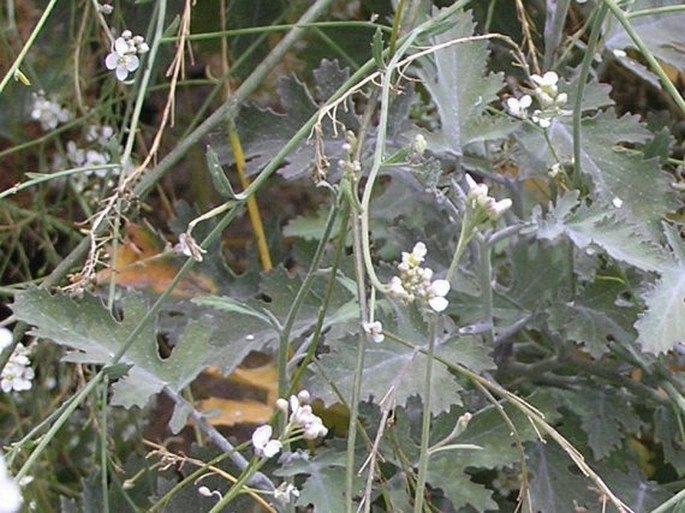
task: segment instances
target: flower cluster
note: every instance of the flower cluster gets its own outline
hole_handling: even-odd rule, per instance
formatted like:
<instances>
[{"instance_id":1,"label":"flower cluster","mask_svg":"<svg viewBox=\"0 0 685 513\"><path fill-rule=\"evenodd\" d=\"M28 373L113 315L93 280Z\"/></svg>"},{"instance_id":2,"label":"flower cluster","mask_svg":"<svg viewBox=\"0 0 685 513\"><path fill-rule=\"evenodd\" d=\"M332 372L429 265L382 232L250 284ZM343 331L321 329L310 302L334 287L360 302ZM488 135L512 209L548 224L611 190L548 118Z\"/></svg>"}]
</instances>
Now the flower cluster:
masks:
<instances>
[{"instance_id":1,"label":"flower cluster","mask_svg":"<svg viewBox=\"0 0 685 513\"><path fill-rule=\"evenodd\" d=\"M420 265L425 259L427 252L424 242L417 242L411 253L402 252L402 261L398 266L401 275L391 278L389 294L405 303L411 303L417 301L426 302L435 312L440 312L446 309L448 305L448 301L445 297L451 287L446 280L439 279L432 281L434 271Z\"/></svg>"},{"instance_id":2,"label":"flower cluster","mask_svg":"<svg viewBox=\"0 0 685 513\"><path fill-rule=\"evenodd\" d=\"M561 109L566 105L568 98L567 93L560 93L558 87L559 76L552 70L541 75L533 74L530 78L534 86L533 93L538 103L541 108L534 110L530 116L531 120L543 128L548 128L551 124L552 119L567 112ZM519 98L511 97L506 100L505 105L507 112L511 115L521 119L527 119L529 116L528 109L531 107L533 99L530 95L526 94Z\"/></svg>"},{"instance_id":3,"label":"flower cluster","mask_svg":"<svg viewBox=\"0 0 685 513\"><path fill-rule=\"evenodd\" d=\"M375 321L373 322L363 322L362 327L365 333L371 337L374 342L379 343L384 340L383 327L380 321Z\"/></svg>"},{"instance_id":4,"label":"flower cluster","mask_svg":"<svg viewBox=\"0 0 685 513\"><path fill-rule=\"evenodd\" d=\"M59 124L69 122L73 117L73 113L64 107L53 98L47 99L44 92L40 91L39 93L33 93L34 98L31 110L31 118L39 122L43 130L48 131L56 128Z\"/></svg>"},{"instance_id":5,"label":"flower cluster","mask_svg":"<svg viewBox=\"0 0 685 513\"><path fill-rule=\"evenodd\" d=\"M16 347L2 371L0 375L0 387L2 391L8 393L13 390L18 392L31 389L34 376L34 371L31 367L31 362L29 357L31 350L20 343Z\"/></svg>"},{"instance_id":6,"label":"flower cluster","mask_svg":"<svg viewBox=\"0 0 685 513\"><path fill-rule=\"evenodd\" d=\"M304 390L288 399L279 398L276 402L276 407L285 413L289 415L285 431L282 438L292 441L300 437L309 440L327 436L328 430L324 425L322 419L313 413L311 405L307 404L310 399L310 393ZM278 439L272 438L273 430L270 425L264 425L257 428L252 435L252 443L256 455L260 457L269 458L279 453L283 446L282 442Z\"/></svg>"},{"instance_id":7,"label":"flower cluster","mask_svg":"<svg viewBox=\"0 0 685 513\"><path fill-rule=\"evenodd\" d=\"M0 511L10 513L14 513L19 512L23 501L19 487L8 473L3 456L0 453L0 496L2 499L2 503L0 506Z\"/></svg>"},{"instance_id":8,"label":"flower cluster","mask_svg":"<svg viewBox=\"0 0 685 513\"><path fill-rule=\"evenodd\" d=\"M113 42L111 50L104 61L107 68L114 71L118 80L125 81L130 73L134 72L139 67L140 63L138 56L149 51L149 46L144 40L143 36L138 35L134 36L130 30L124 30L121 35Z\"/></svg>"},{"instance_id":9,"label":"flower cluster","mask_svg":"<svg viewBox=\"0 0 685 513\"><path fill-rule=\"evenodd\" d=\"M494 221L500 218L504 212L511 208L512 204L512 200L508 198L497 201L495 198L488 195L488 186L483 183L478 183L467 173L465 176L469 188L466 199L467 207L471 209L478 224L484 220L490 219Z\"/></svg>"}]
</instances>

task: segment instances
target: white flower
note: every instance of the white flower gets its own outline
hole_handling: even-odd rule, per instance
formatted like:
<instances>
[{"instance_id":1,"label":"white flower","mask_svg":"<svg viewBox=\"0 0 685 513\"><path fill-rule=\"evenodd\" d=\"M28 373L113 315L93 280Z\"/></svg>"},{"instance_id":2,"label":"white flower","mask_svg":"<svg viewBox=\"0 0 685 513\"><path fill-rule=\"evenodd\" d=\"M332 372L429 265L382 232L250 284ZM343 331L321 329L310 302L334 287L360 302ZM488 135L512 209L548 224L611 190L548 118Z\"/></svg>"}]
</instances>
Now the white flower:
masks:
<instances>
[{"instance_id":1,"label":"white flower","mask_svg":"<svg viewBox=\"0 0 685 513\"><path fill-rule=\"evenodd\" d=\"M489 206L489 212L491 220L496 220L503 215L503 213L510 209L513 203L511 199L505 197L503 200L497 201L492 202Z\"/></svg>"},{"instance_id":2,"label":"white flower","mask_svg":"<svg viewBox=\"0 0 685 513\"><path fill-rule=\"evenodd\" d=\"M272 427L269 425L264 425L257 428L252 435L252 442L256 456L270 458L279 453L283 445L278 439L271 439L273 431Z\"/></svg>"},{"instance_id":3,"label":"white flower","mask_svg":"<svg viewBox=\"0 0 685 513\"><path fill-rule=\"evenodd\" d=\"M274 498L284 504L288 503L294 498L299 498L300 492L293 484L286 482L282 482L274 491Z\"/></svg>"},{"instance_id":4,"label":"white flower","mask_svg":"<svg viewBox=\"0 0 685 513\"><path fill-rule=\"evenodd\" d=\"M0 327L0 351L1 351L8 347L12 344L13 340L13 336L11 331L4 327Z\"/></svg>"},{"instance_id":5,"label":"white flower","mask_svg":"<svg viewBox=\"0 0 685 513\"><path fill-rule=\"evenodd\" d=\"M8 473L4 458L0 453L0 498L2 499L0 502L0 513L15 513L19 511L22 503L22 499L19 487L17 485Z\"/></svg>"},{"instance_id":6,"label":"white flower","mask_svg":"<svg viewBox=\"0 0 685 513\"><path fill-rule=\"evenodd\" d=\"M97 3L97 8L98 12L103 13L101 14L107 15L111 14L113 11L113 6L110 4L103 4Z\"/></svg>"},{"instance_id":7,"label":"white flower","mask_svg":"<svg viewBox=\"0 0 685 513\"><path fill-rule=\"evenodd\" d=\"M203 260L202 254L206 253L206 250L200 247L189 233L181 233L179 236L179 242L174 248L175 251L184 255L192 257L196 262L202 262Z\"/></svg>"},{"instance_id":8,"label":"white flower","mask_svg":"<svg viewBox=\"0 0 685 513\"><path fill-rule=\"evenodd\" d=\"M531 81L533 82L540 88L549 94L556 96L557 92L557 85L559 78L556 72L552 71L548 71L542 76L535 74L531 75Z\"/></svg>"},{"instance_id":9,"label":"white flower","mask_svg":"<svg viewBox=\"0 0 685 513\"><path fill-rule=\"evenodd\" d=\"M614 197L612 200L612 203L615 208L621 208L623 204L623 200L622 199L618 197Z\"/></svg>"},{"instance_id":10,"label":"white flower","mask_svg":"<svg viewBox=\"0 0 685 513\"><path fill-rule=\"evenodd\" d=\"M30 390L32 386L32 380L35 375L29 357L30 349L26 348L20 342L16 347L2 371L0 375L0 389L8 394L13 390L18 392L23 391Z\"/></svg>"},{"instance_id":11,"label":"white flower","mask_svg":"<svg viewBox=\"0 0 685 513\"><path fill-rule=\"evenodd\" d=\"M85 158L84 166L87 167L91 166L96 167L102 166L110 162L110 156L105 152L100 152L91 149L86 151ZM108 169L99 168L91 171L97 176L102 177L107 176Z\"/></svg>"},{"instance_id":12,"label":"white flower","mask_svg":"<svg viewBox=\"0 0 685 513\"><path fill-rule=\"evenodd\" d=\"M55 101L46 99L43 92L36 94L34 92L34 99L31 111L31 118L40 122L42 129L46 131L56 128L60 123L65 123L72 119L73 115L69 110L63 107Z\"/></svg>"},{"instance_id":13,"label":"white flower","mask_svg":"<svg viewBox=\"0 0 685 513\"><path fill-rule=\"evenodd\" d=\"M87 142L96 142L102 146L108 146L110 139L114 136L114 131L112 127L107 125L90 125L87 132L86 137Z\"/></svg>"},{"instance_id":14,"label":"white flower","mask_svg":"<svg viewBox=\"0 0 685 513\"><path fill-rule=\"evenodd\" d=\"M467 201L472 208L474 208L484 200L488 195L488 186L483 183L478 183L466 172L465 177L469 189L467 193Z\"/></svg>"},{"instance_id":15,"label":"white flower","mask_svg":"<svg viewBox=\"0 0 685 513\"><path fill-rule=\"evenodd\" d=\"M551 118L544 115L543 111L537 110L533 112L531 117L532 121L537 124L542 128L549 128L551 125Z\"/></svg>"},{"instance_id":16,"label":"white flower","mask_svg":"<svg viewBox=\"0 0 685 513\"><path fill-rule=\"evenodd\" d=\"M305 439L314 439L326 436L328 430L324 425L320 417L314 414L310 405L304 403L310 399L309 393L303 389L297 396L291 396L289 402L291 413L289 423L303 430L303 435Z\"/></svg>"},{"instance_id":17,"label":"white flower","mask_svg":"<svg viewBox=\"0 0 685 513\"><path fill-rule=\"evenodd\" d=\"M427 142L425 138L422 134L416 134L412 146L413 151L415 152L418 157L423 156L427 148Z\"/></svg>"},{"instance_id":18,"label":"white flower","mask_svg":"<svg viewBox=\"0 0 685 513\"><path fill-rule=\"evenodd\" d=\"M117 38L113 43L111 53L106 56L105 63L107 68L114 71L118 80L123 81L127 79L129 73L135 71L139 66L139 58L135 55L136 51L134 47L133 50L123 35L128 32L130 38L130 31L124 31L121 37Z\"/></svg>"},{"instance_id":19,"label":"white flower","mask_svg":"<svg viewBox=\"0 0 685 513\"><path fill-rule=\"evenodd\" d=\"M85 162L86 158L85 151L77 147L75 141L68 141L67 146L67 157L71 163L77 166L82 166Z\"/></svg>"},{"instance_id":20,"label":"white flower","mask_svg":"<svg viewBox=\"0 0 685 513\"><path fill-rule=\"evenodd\" d=\"M506 108L509 113L514 116L520 118L525 118L528 116L527 109L531 106L532 102L532 97L526 94L519 98L511 97L506 100Z\"/></svg>"},{"instance_id":21,"label":"white flower","mask_svg":"<svg viewBox=\"0 0 685 513\"><path fill-rule=\"evenodd\" d=\"M450 291L450 285L448 281L440 279L432 282L429 288L429 293L430 297L428 301L429 304L432 309L437 312L441 312L447 308L448 304L448 300L444 297Z\"/></svg>"},{"instance_id":22,"label":"white flower","mask_svg":"<svg viewBox=\"0 0 685 513\"><path fill-rule=\"evenodd\" d=\"M384 340L383 329L382 325L378 320L373 322L363 322L362 327L366 334L370 335L374 342L379 343Z\"/></svg>"}]
</instances>

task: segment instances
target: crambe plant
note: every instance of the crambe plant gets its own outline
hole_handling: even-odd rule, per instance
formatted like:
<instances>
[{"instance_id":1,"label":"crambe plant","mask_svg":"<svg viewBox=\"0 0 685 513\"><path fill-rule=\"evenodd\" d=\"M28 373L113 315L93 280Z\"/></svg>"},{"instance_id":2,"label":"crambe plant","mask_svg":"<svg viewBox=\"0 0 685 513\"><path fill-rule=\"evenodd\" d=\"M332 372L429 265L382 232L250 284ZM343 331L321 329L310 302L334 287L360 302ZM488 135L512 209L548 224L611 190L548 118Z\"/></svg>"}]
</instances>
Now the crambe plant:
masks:
<instances>
[{"instance_id":1,"label":"crambe plant","mask_svg":"<svg viewBox=\"0 0 685 513\"><path fill-rule=\"evenodd\" d=\"M242 2L64 2L47 1L40 11L9 1L2 20L8 73L0 83L0 218L0 295L0 420L4 458L0 460L0 509L48 511L245 511L343 513L451 511L456 513L601 511L665 513L685 505L683 344L685 340L682 135L677 129L685 102L672 80L683 67L685 10L675 2L452 2L333 2L277 3L256 11Z\"/></svg>"}]
</instances>

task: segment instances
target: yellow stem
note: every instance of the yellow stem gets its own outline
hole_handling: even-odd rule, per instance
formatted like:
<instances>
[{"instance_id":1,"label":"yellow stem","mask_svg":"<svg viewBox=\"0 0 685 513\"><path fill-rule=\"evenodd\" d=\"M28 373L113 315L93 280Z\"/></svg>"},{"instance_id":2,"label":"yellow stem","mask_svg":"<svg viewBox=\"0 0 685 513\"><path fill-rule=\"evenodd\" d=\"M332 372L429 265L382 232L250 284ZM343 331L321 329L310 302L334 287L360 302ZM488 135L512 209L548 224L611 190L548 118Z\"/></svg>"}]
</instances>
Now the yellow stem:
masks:
<instances>
[{"instance_id":1,"label":"yellow stem","mask_svg":"<svg viewBox=\"0 0 685 513\"><path fill-rule=\"evenodd\" d=\"M259 209L255 195L250 195L246 201L248 214L253 230L262 268L267 271L273 268L273 266ZM237 173L243 190L247 189L251 182L246 173L246 163L244 153L238 132L233 118L229 118L227 124L228 137L235 160ZM232 93L228 73L229 69L228 56L228 39L222 38L222 64L226 99L228 100ZM226 1L222 0L220 7L220 19L223 31L226 27Z\"/></svg>"}]
</instances>

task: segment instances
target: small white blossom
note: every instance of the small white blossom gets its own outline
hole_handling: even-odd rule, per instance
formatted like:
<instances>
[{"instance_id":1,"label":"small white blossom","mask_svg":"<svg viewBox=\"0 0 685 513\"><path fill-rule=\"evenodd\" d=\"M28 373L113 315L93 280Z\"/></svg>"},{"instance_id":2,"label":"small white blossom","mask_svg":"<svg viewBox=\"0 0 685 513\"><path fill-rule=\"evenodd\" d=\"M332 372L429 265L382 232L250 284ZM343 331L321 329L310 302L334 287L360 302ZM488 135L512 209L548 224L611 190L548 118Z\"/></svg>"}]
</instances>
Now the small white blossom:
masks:
<instances>
[{"instance_id":1,"label":"small white blossom","mask_svg":"<svg viewBox=\"0 0 685 513\"><path fill-rule=\"evenodd\" d=\"M450 289L450 285L448 281L440 279L432 282L429 288L429 296L428 302L432 309L437 312L441 312L446 309L448 305L448 301L445 297Z\"/></svg>"},{"instance_id":2,"label":"small white blossom","mask_svg":"<svg viewBox=\"0 0 685 513\"><path fill-rule=\"evenodd\" d=\"M271 439L273 432L271 425L264 425L257 428L252 435L252 442L256 456L270 458L276 455L282 448L282 443L276 439Z\"/></svg>"},{"instance_id":3,"label":"small white blossom","mask_svg":"<svg viewBox=\"0 0 685 513\"><path fill-rule=\"evenodd\" d=\"M320 418L314 414L310 405L305 404L310 398L309 393L303 390L296 396L294 395L290 397L289 402L291 413L288 424L302 430L305 439L314 439L327 436L328 430Z\"/></svg>"},{"instance_id":4,"label":"small white blossom","mask_svg":"<svg viewBox=\"0 0 685 513\"><path fill-rule=\"evenodd\" d=\"M618 197L614 197L612 200L612 203L615 208L621 208L623 204L623 200L622 199Z\"/></svg>"},{"instance_id":5,"label":"small white blossom","mask_svg":"<svg viewBox=\"0 0 685 513\"><path fill-rule=\"evenodd\" d=\"M507 112L512 115L519 118L525 119L528 115L527 109L531 106L532 102L532 97L526 94L519 98L511 97L506 100L506 106Z\"/></svg>"},{"instance_id":6,"label":"small white blossom","mask_svg":"<svg viewBox=\"0 0 685 513\"><path fill-rule=\"evenodd\" d=\"M29 357L31 350L23 346L20 342L16 347L2 371L0 375L0 387L4 393L8 393L13 390L18 392L23 391L30 390L32 386L32 380L35 375Z\"/></svg>"},{"instance_id":7,"label":"small white blossom","mask_svg":"<svg viewBox=\"0 0 685 513\"><path fill-rule=\"evenodd\" d=\"M531 117L532 121L537 124L542 128L549 128L551 125L551 118L544 115L542 111L536 109L533 113Z\"/></svg>"},{"instance_id":8,"label":"small white blossom","mask_svg":"<svg viewBox=\"0 0 685 513\"><path fill-rule=\"evenodd\" d=\"M389 285L388 294L392 297L396 298L405 303L409 303L419 300L427 303L434 310L439 312L447 308L448 302L444 297L449 290L449 284L444 280L437 280L432 283L433 269L419 266L425 259L427 252L424 242L417 242L411 253L402 252L402 262L397 266L401 276L392 277ZM366 323L363 327L365 331L374 337L374 341L379 342L383 340L376 340L376 334L382 337L382 326L373 326L377 323ZM487 195L487 186L479 187L469 175L468 179L473 183L473 190L479 193L484 191ZM479 196L474 196L477 203Z\"/></svg>"},{"instance_id":9,"label":"small white blossom","mask_svg":"<svg viewBox=\"0 0 685 513\"><path fill-rule=\"evenodd\" d=\"M104 4L97 3L97 8L98 12L103 13L101 14L107 15L111 14L113 11L113 6L110 4L102 3Z\"/></svg>"},{"instance_id":10,"label":"small white blossom","mask_svg":"<svg viewBox=\"0 0 685 513\"><path fill-rule=\"evenodd\" d=\"M69 110L63 107L57 101L46 99L43 92L38 93L34 93L34 99L31 111L31 118L40 122L42 129L46 131L54 129L61 123L65 123L72 119L73 115Z\"/></svg>"},{"instance_id":11,"label":"small white blossom","mask_svg":"<svg viewBox=\"0 0 685 513\"><path fill-rule=\"evenodd\" d=\"M0 502L0 513L15 513L19 512L23 501L19 487L14 481L9 474L2 454L0 454L0 498L2 499Z\"/></svg>"},{"instance_id":12,"label":"small white blossom","mask_svg":"<svg viewBox=\"0 0 685 513\"><path fill-rule=\"evenodd\" d=\"M68 141L66 149L67 149L67 157L70 162L76 166L83 166L86 160L85 150L78 148L74 141Z\"/></svg>"},{"instance_id":13,"label":"small white blossom","mask_svg":"<svg viewBox=\"0 0 685 513\"><path fill-rule=\"evenodd\" d=\"M378 320L373 322L363 322L362 327L366 334L370 336L374 342L378 343L383 342L384 338L382 325Z\"/></svg>"},{"instance_id":14,"label":"small white blossom","mask_svg":"<svg viewBox=\"0 0 685 513\"><path fill-rule=\"evenodd\" d=\"M282 482L274 491L274 498L284 504L289 503L293 499L299 498L300 492L293 484L286 482Z\"/></svg>"},{"instance_id":15,"label":"small white blossom","mask_svg":"<svg viewBox=\"0 0 685 513\"><path fill-rule=\"evenodd\" d=\"M13 340L13 336L11 331L4 327L0 326L0 351L1 351L8 347L12 344Z\"/></svg>"},{"instance_id":16,"label":"small white blossom","mask_svg":"<svg viewBox=\"0 0 685 513\"><path fill-rule=\"evenodd\" d=\"M193 258L196 262L202 262L203 260L202 254L206 253L206 250L200 247L189 233L181 233L178 238L179 240L178 244L174 247L174 251Z\"/></svg>"},{"instance_id":17,"label":"small white blossom","mask_svg":"<svg viewBox=\"0 0 685 513\"><path fill-rule=\"evenodd\" d=\"M412 146L413 151L420 157L424 154L426 150L428 145L425 137L421 134L416 134Z\"/></svg>"},{"instance_id":18,"label":"small white blossom","mask_svg":"<svg viewBox=\"0 0 685 513\"><path fill-rule=\"evenodd\" d=\"M112 127L107 125L99 125L95 124L89 126L86 135L86 140L89 142L96 142L103 147L108 145L110 141L114 134L114 131Z\"/></svg>"},{"instance_id":19,"label":"small white blossom","mask_svg":"<svg viewBox=\"0 0 685 513\"><path fill-rule=\"evenodd\" d=\"M118 80L123 81L127 79L129 73L133 72L138 68L140 63L136 53L135 46L132 48L124 34L128 33L130 38L130 31L124 31L121 37L117 38L113 43L111 53L106 56L105 63L106 67L111 70L115 70L115 73Z\"/></svg>"},{"instance_id":20,"label":"small white blossom","mask_svg":"<svg viewBox=\"0 0 685 513\"><path fill-rule=\"evenodd\" d=\"M475 212L477 218L482 216L493 221L498 219L507 210L512 207L512 201L508 198L498 201L493 197L488 195L488 189L487 185L477 182L467 173L465 176L469 189L467 196L467 206Z\"/></svg>"}]
</instances>

